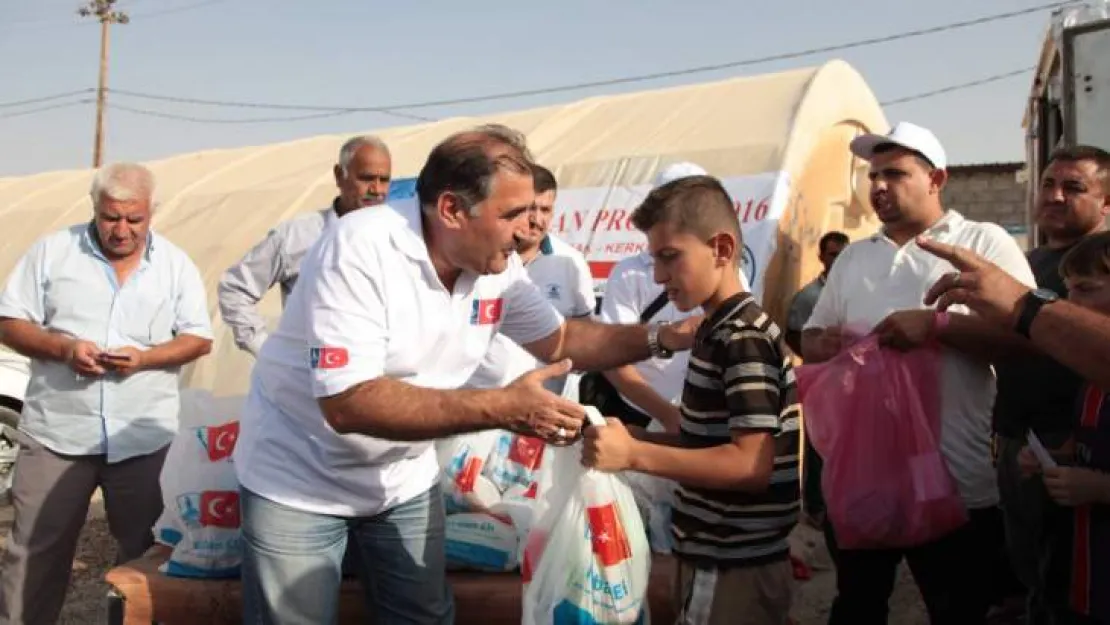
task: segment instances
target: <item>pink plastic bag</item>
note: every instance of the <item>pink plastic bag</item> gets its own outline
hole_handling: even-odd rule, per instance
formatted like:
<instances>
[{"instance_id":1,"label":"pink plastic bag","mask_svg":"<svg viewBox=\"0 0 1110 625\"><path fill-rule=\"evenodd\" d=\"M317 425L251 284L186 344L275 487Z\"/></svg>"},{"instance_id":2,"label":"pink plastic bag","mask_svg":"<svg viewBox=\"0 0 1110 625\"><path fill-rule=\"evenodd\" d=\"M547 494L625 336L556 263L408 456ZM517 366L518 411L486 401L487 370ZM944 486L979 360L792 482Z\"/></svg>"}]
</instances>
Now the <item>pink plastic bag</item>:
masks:
<instances>
[{"instance_id":1,"label":"pink plastic bag","mask_svg":"<svg viewBox=\"0 0 1110 625\"><path fill-rule=\"evenodd\" d=\"M800 366L796 372L808 436L823 460L822 490L839 547L851 549L906 547L923 544L939 538L967 522L966 510L939 447L941 424L940 399L941 354L938 346L903 352L880 347L874 334L862 339L826 363Z\"/></svg>"}]
</instances>

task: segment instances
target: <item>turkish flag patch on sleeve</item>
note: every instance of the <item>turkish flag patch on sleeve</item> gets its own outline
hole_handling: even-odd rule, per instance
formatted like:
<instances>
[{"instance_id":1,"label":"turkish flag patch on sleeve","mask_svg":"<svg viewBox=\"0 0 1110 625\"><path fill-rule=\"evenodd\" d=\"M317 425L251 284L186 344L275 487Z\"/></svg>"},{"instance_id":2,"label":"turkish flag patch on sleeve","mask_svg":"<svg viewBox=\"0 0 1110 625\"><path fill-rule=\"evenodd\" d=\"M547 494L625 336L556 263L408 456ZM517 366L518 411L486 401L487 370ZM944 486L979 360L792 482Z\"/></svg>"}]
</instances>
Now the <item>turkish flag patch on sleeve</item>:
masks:
<instances>
[{"instance_id":1,"label":"turkish flag patch on sleeve","mask_svg":"<svg viewBox=\"0 0 1110 625\"><path fill-rule=\"evenodd\" d=\"M473 300L470 323L473 325L487 325L496 323L501 320L503 308L503 301L500 297L495 299L477 299Z\"/></svg>"},{"instance_id":2,"label":"turkish flag patch on sleeve","mask_svg":"<svg viewBox=\"0 0 1110 625\"><path fill-rule=\"evenodd\" d=\"M349 354L347 349L342 347L324 346L326 347L319 347L311 348L310 355L311 367L314 369L336 369L344 367L349 363Z\"/></svg>"}]
</instances>

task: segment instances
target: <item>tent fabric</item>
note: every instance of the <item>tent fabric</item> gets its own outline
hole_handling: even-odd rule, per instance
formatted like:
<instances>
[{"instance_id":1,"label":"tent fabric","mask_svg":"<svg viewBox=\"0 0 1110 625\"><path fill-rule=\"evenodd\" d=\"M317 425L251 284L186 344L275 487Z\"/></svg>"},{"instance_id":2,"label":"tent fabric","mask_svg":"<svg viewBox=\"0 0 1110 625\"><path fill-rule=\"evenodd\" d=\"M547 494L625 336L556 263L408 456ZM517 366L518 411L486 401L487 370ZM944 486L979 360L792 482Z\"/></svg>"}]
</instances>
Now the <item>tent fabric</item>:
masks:
<instances>
[{"instance_id":1,"label":"tent fabric","mask_svg":"<svg viewBox=\"0 0 1110 625\"><path fill-rule=\"evenodd\" d=\"M834 60L819 67L651 91L590 98L566 104L480 117L465 117L383 130L375 133L391 147L395 179L415 177L432 146L450 134L482 123L500 122L525 133L536 159L555 172L562 188L648 184L660 168L674 161L694 161L720 178L784 170L797 176L805 166L809 147L824 128L847 121L873 129L884 124L881 110L863 79L848 64ZM243 394L249 383L250 357L238 351L217 312L215 289L222 272L283 219L328 205L335 193L332 171L341 144L352 135L331 134L269 145L195 152L148 162L157 182L154 228L186 251L198 265L206 285L216 338L212 354L186 370L186 384L222 394ZM7 277L18 258L40 237L52 231L90 218L91 204L88 192L94 170L75 170L0 179L0 219L5 225L0 245L0 275ZM262 303L262 313L274 322L280 315L280 300L273 291Z\"/></svg>"}]
</instances>

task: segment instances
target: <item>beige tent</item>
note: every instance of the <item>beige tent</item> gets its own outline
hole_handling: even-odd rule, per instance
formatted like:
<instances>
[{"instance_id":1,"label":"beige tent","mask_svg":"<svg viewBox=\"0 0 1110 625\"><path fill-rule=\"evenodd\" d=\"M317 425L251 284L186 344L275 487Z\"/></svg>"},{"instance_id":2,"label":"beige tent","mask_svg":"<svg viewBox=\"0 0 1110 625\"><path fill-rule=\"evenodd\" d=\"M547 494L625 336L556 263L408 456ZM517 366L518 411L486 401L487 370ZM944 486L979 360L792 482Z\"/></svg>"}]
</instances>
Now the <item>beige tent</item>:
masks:
<instances>
[{"instance_id":1,"label":"beige tent","mask_svg":"<svg viewBox=\"0 0 1110 625\"><path fill-rule=\"evenodd\" d=\"M858 132L887 129L879 104L861 76L844 62L834 61L817 68L622 95L591 98L568 104L476 118L457 118L378 132L393 150L395 178L414 177L431 147L450 133L480 123L498 121L524 132L538 160L555 171L562 187L646 184L663 164L692 159L720 178L786 170L792 182L790 198L781 224L777 255L767 270L765 306L781 319L790 296L818 271L814 247L822 232L840 228L854 235L875 229L859 186L867 182L859 163L850 156L847 144ZM190 369L187 383L224 395L244 392L252 360L237 350L216 309L215 288L221 274L277 222L327 204L335 193L331 170L345 135L326 135L272 145L190 153L148 163L157 177L159 203L153 226L188 252L198 265L206 283L217 338L212 354ZM46 233L89 218L91 169L0 179L0 219L5 226L0 245L0 276L5 276L33 241ZM281 308L273 292L263 303L263 312L276 320Z\"/></svg>"}]
</instances>

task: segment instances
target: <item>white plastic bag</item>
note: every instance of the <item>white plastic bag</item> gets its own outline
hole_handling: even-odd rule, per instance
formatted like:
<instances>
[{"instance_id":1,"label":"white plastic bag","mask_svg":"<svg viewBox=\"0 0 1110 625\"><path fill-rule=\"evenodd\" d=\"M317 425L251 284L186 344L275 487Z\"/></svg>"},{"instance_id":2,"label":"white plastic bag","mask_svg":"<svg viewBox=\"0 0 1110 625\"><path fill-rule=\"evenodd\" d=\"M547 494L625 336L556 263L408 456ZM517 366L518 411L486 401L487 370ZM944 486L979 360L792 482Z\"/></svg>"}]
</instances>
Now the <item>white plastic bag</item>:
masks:
<instances>
[{"instance_id":1,"label":"white plastic bag","mask_svg":"<svg viewBox=\"0 0 1110 625\"><path fill-rule=\"evenodd\" d=\"M160 478L165 510L153 528L155 541L173 548L169 559L159 570L170 576L200 578L238 577L241 560L240 533L239 488L231 457L238 435L242 398L215 398L205 391L186 389L181 394L179 430L170 446Z\"/></svg>"},{"instance_id":2,"label":"white plastic bag","mask_svg":"<svg viewBox=\"0 0 1110 625\"><path fill-rule=\"evenodd\" d=\"M507 431L498 431L498 436L482 473L503 493L514 486L530 486L535 480L539 471L543 468L543 463L547 455L547 446L542 439L518 434Z\"/></svg>"},{"instance_id":3,"label":"white plastic bag","mask_svg":"<svg viewBox=\"0 0 1110 625\"><path fill-rule=\"evenodd\" d=\"M639 625L648 623L646 598L650 576L651 552L631 488L619 476L586 469L580 463L580 446L553 449L548 469L553 475L550 486L541 496L535 521L524 546L522 573L524 584L522 625L568 625L572 624ZM587 409L592 424L601 419L595 410Z\"/></svg>"},{"instance_id":4,"label":"white plastic bag","mask_svg":"<svg viewBox=\"0 0 1110 625\"><path fill-rule=\"evenodd\" d=\"M512 571L518 566L520 539L515 527L508 521L483 513L461 513L447 516L445 532L445 549L448 568L498 572Z\"/></svg>"},{"instance_id":5,"label":"white plastic bag","mask_svg":"<svg viewBox=\"0 0 1110 625\"><path fill-rule=\"evenodd\" d=\"M501 492L483 473L495 444L501 435L500 431L492 430L457 436L441 440L436 443L437 458L441 469L441 483L447 514L471 512L487 512L500 501Z\"/></svg>"}]
</instances>

